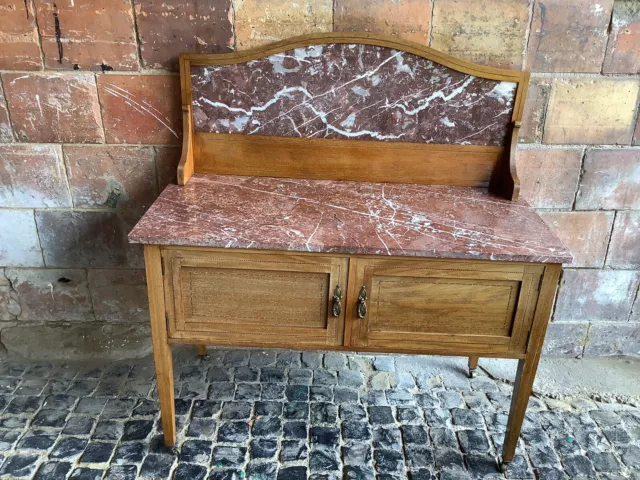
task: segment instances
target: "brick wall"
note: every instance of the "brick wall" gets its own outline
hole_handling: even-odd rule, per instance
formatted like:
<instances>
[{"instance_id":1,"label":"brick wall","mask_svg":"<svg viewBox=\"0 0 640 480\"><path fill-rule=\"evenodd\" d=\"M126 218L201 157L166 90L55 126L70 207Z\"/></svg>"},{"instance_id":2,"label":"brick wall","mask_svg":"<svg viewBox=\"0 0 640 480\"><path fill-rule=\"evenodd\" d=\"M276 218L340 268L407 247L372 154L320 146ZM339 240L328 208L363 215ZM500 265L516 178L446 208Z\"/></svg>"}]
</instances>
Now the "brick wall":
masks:
<instances>
[{"instance_id":1,"label":"brick wall","mask_svg":"<svg viewBox=\"0 0 640 480\"><path fill-rule=\"evenodd\" d=\"M126 234L174 174L180 151L179 82L175 72L177 55L182 51L217 52L241 49L303 33L336 30L366 30L410 39L480 64L533 71L518 159L522 190L571 249L576 259L563 276L546 347L549 355L640 355L640 124L637 117L640 86L640 2L636 0L357 0L242 0L132 0L15 0L0 2L0 322L0 342L12 353L36 356L89 356L98 352L120 357L149 350L143 263L140 247L127 244ZM110 191L117 187L123 192L116 210L104 206Z\"/></svg>"}]
</instances>

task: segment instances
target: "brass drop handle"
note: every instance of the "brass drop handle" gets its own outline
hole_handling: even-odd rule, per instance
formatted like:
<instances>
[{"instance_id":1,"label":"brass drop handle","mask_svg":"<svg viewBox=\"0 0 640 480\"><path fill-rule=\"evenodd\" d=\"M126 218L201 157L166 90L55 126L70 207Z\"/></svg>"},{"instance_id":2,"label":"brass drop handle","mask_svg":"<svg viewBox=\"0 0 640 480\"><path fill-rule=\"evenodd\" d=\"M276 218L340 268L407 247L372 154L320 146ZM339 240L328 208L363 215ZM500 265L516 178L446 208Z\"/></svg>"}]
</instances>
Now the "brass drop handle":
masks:
<instances>
[{"instance_id":1,"label":"brass drop handle","mask_svg":"<svg viewBox=\"0 0 640 480\"><path fill-rule=\"evenodd\" d=\"M332 312L334 317L338 317L341 315L342 309L341 298L342 300L342 294L340 285L338 284L335 289L333 299Z\"/></svg>"},{"instance_id":2,"label":"brass drop handle","mask_svg":"<svg viewBox=\"0 0 640 480\"><path fill-rule=\"evenodd\" d=\"M359 293L357 305L357 314L360 319L364 319L366 315L367 311L366 301L367 299L367 294L365 286L362 286Z\"/></svg>"}]
</instances>

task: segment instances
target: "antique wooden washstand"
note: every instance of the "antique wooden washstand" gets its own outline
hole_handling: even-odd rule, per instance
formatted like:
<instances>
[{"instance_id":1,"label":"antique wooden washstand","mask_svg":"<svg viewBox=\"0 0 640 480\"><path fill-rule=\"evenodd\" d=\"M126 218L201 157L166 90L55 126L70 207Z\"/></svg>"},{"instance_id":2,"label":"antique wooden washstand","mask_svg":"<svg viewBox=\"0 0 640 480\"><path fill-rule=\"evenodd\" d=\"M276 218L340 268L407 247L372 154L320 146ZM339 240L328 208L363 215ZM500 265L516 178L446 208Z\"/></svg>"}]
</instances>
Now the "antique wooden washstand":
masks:
<instances>
[{"instance_id":1,"label":"antique wooden washstand","mask_svg":"<svg viewBox=\"0 0 640 480\"><path fill-rule=\"evenodd\" d=\"M471 375L480 356L519 359L502 458L502 468L512 460L534 380L562 263L571 262L571 256L526 201L518 200L519 183L514 163L529 73L478 66L410 42L366 34L334 33L303 36L249 51L218 55L186 54L180 58L184 135L177 185L169 185L130 234L131 241L144 245L154 351L165 444L175 443L175 416L171 344L195 344L203 355L207 345L451 355L468 356Z\"/></svg>"}]
</instances>

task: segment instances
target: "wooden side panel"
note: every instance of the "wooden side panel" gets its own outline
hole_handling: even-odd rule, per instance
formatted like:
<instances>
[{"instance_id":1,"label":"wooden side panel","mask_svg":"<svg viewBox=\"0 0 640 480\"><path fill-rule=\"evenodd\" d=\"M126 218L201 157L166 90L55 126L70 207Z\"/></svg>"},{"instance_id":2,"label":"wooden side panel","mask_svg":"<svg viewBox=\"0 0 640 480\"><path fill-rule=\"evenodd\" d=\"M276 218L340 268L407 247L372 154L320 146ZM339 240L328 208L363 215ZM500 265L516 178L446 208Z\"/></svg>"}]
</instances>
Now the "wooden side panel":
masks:
<instances>
[{"instance_id":1,"label":"wooden side panel","mask_svg":"<svg viewBox=\"0 0 640 480\"><path fill-rule=\"evenodd\" d=\"M310 139L205 133L194 133L195 141L199 148L195 163L195 172L226 175L238 175L380 182L471 186L488 187L493 170L505 150L501 147L469 146L397 143L351 140Z\"/></svg>"},{"instance_id":2,"label":"wooden side panel","mask_svg":"<svg viewBox=\"0 0 640 480\"><path fill-rule=\"evenodd\" d=\"M294 348L298 345L338 345L342 343L344 327L344 312L334 317L332 308L333 295L337 285L346 286L347 260L343 258L226 252L221 253L168 248L163 251L167 272L165 281L168 293L169 329L171 338L205 341L210 344L259 345L269 346L275 344Z\"/></svg>"},{"instance_id":3,"label":"wooden side panel","mask_svg":"<svg viewBox=\"0 0 640 480\"><path fill-rule=\"evenodd\" d=\"M381 348L402 346L413 351L430 350L437 344L440 348L448 346L453 354L462 345L474 345L478 351L523 353L526 347L523 342L530 327L537 298L537 287L543 267L501 263L491 266L469 262L419 261L408 261L388 259L373 260L357 259L355 276L351 284L347 328L351 328L350 339L352 346ZM367 312L364 318L358 318L356 301L352 297L363 285L367 292Z\"/></svg>"}]
</instances>

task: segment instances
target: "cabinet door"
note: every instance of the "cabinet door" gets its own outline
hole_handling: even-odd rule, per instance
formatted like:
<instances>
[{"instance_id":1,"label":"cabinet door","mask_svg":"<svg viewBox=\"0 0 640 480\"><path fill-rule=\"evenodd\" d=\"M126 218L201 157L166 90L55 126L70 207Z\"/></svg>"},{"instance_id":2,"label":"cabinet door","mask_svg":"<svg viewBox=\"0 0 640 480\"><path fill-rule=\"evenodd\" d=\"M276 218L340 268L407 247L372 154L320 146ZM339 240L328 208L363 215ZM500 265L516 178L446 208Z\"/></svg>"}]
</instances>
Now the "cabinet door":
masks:
<instances>
[{"instance_id":1,"label":"cabinet door","mask_svg":"<svg viewBox=\"0 0 640 480\"><path fill-rule=\"evenodd\" d=\"M507 263L423 260L359 259L351 263L348 312L349 345L356 347L369 347L389 350L460 354L467 351L492 353L525 351L527 335L533 318L543 266ZM358 307L360 291L366 292L366 313Z\"/></svg>"},{"instance_id":2,"label":"cabinet door","mask_svg":"<svg viewBox=\"0 0 640 480\"><path fill-rule=\"evenodd\" d=\"M344 307L338 316L334 316L333 302L336 286L346 289L347 259L330 257L281 254L242 253L167 248L163 250L169 333L172 339L200 340L219 345L238 345L295 347L302 345L342 345L344 330Z\"/></svg>"}]
</instances>

